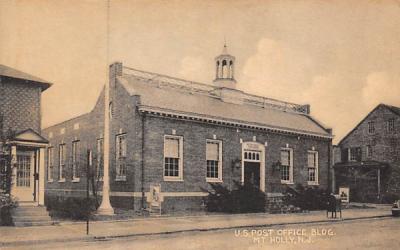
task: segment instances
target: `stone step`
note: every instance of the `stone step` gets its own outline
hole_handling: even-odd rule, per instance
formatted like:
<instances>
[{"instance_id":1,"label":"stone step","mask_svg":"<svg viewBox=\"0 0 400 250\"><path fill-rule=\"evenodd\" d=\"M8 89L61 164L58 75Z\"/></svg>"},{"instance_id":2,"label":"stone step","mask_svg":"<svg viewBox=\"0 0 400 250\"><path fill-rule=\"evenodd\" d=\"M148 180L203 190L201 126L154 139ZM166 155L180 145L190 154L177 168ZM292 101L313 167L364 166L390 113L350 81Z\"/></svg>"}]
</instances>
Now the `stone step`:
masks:
<instances>
[{"instance_id":1,"label":"stone step","mask_svg":"<svg viewBox=\"0 0 400 250\"><path fill-rule=\"evenodd\" d=\"M48 212L45 210L16 210L14 211L13 212L13 216L43 216L48 215Z\"/></svg>"},{"instance_id":2,"label":"stone step","mask_svg":"<svg viewBox=\"0 0 400 250\"><path fill-rule=\"evenodd\" d=\"M48 212L44 206L20 206L22 207L17 207L13 212L12 214L13 222L16 227L33 226L37 226L52 225L56 223L57 222L53 222L51 217L50 217Z\"/></svg>"},{"instance_id":3,"label":"stone step","mask_svg":"<svg viewBox=\"0 0 400 250\"><path fill-rule=\"evenodd\" d=\"M13 217L13 222L26 222L33 221L31 222L42 221L46 221L50 220L51 222L51 217L47 215L43 216L19 216Z\"/></svg>"},{"instance_id":4,"label":"stone step","mask_svg":"<svg viewBox=\"0 0 400 250\"><path fill-rule=\"evenodd\" d=\"M32 207L37 206L37 202L25 201L19 201L18 203L19 207Z\"/></svg>"},{"instance_id":5,"label":"stone step","mask_svg":"<svg viewBox=\"0 0 400 250\"><path fill-rule=\"evenodd\" d=\"M20 227L37 226L42 226L57 225L58 223L51 220L46 220L48 221L37 221L31 222L33 221L25 222L14 222L14 226L16 227Z\"/></svg>"}]
</instances>

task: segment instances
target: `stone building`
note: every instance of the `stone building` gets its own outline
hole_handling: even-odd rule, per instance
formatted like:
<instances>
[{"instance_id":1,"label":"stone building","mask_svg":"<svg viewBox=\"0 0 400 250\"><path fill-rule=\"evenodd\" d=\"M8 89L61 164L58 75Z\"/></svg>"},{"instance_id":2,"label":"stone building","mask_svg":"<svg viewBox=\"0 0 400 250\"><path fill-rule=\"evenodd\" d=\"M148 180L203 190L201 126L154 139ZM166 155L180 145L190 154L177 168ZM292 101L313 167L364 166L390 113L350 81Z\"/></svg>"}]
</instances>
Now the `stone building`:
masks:
<instances>
[{"instance_id":1,"label":"stone building","mask_svg":"<svg viewBox=\"0 0 400 250\"><path fill-rule=\"evenodd\" d=\"M110 193L112 207L123 207L139 210L148 206L151 187L158 186L161 192L163 212L182 210L199 210L210 183L220 183L234 189L235 182L253 184L270 196L278 195L288 186L301 185L328 188L331 144L332 137L331 130L325 128L310 116L310 105L299 105L249 94L237 89L234 73L235 58L228 54L225 47L222 54L215 58L215 78L212 84L205 84L138 70L123 66L119 61L110 66L110 163ZM93 164L97 169L97 173L101 177L102 171L104 91L91 112L45 129L43 132L50 142L50 146L47 150L48 171L46 185L46 193L49 197L72 196L83 196L86 186L85 181L86 155L87 149L91 149L95 158Z\"/></svg>"},{"instance_id":2,"label":"stone building","mask_svg":"<svg viewBox=\"0 0 400 250\"><path fill-rule=\"evenodd\" d=\"M0 64L0 133L4 138L1 143L6 143L10 149L12 169L12 181L11 194L17 197L20 202L33 202L36 204L44 204L44 178L45 174L44 155L44 150L47 146L48 141L40 135L41 131L41 93L52 85L48 82L28 74ZM5 170L7 162L0 156L1 168ZM5 151L1 153L7 154L5 147L2 147Z\"/></svg>"},{"instance_id":3,"label":"stone building","mask_svg":"<svg viewBox=\"0 0 400 250\"><path fill-rule=\"evenodd\" d=\"M400 195L400 108L384 104L380 104L375 108L353 129L341 140L335 150L335 163L334 167L336 188L340 186L350 187L350 199L354 201L372 202L381 201L388 201Z\"/></svg>"}]
</instances>

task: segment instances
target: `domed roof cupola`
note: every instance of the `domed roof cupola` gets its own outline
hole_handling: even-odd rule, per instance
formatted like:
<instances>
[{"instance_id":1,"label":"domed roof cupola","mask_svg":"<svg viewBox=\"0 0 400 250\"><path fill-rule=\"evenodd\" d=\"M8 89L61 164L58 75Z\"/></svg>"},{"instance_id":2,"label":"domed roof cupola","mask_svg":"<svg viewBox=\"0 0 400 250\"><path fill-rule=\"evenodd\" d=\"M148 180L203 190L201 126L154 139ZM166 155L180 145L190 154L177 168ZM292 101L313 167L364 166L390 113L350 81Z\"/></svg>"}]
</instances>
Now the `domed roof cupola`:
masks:
<instances>
[{"instance_id":1,"label":"domed roof cupola","mask_svg":"<svg viewBox=\"0 0 400 250\"><path fill-rule=\"evenodd\" d=\"M223 88L228 88L235 89L236 87L236 81L234 77L234 73L235 57L227 53L227 46L225 43L221 54L215 58L216 72L216 76L214 81L213 81L216 86Z\"/></svg>"}]
</instances>

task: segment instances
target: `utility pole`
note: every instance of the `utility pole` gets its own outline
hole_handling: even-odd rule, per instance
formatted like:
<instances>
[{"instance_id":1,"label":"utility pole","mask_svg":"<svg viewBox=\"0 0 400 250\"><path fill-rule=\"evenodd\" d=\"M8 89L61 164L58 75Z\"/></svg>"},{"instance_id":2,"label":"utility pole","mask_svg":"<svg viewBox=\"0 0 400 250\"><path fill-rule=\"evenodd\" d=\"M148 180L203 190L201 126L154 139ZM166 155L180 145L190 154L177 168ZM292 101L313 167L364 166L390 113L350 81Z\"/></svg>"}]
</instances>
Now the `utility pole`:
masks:
<instances>
[{"instance_id":1,"label":"utility pole","mask_svg":"<svg viewBox=\"0 0 400 250\"><path fill-rule=\"evenodd\" d=\"M106 51L107 49L106 55L107 59L106 60L106 64L107 76L104 92L105 92L104 109L104 158L103 156L104 162L103 187L102 194L102 201L100 206L96 212L100 215L113 215L114 211L111 205L110 200L110 194L109 171L109 155L110 147L109 149L110 143L110 88L109 83L110 85L109 72L109 23L110 15L109 11L110 7L110 1L108 0L107 3L107 26Z\"/></svg>"},{"instance_id":2,"label":"utility pole","mask_svg":"<svg viewBox=\"0 0 400 250\"><path fill-rule=\"evenodd\" d=\"M89 224L91 208L89 193L89 185L91 173L90 172L92 165L92 151L88 149L87 152L87 158L86 177L86 197L87 205L86 230L86 234L89 235Z\"/></svg>"}]
</instances>

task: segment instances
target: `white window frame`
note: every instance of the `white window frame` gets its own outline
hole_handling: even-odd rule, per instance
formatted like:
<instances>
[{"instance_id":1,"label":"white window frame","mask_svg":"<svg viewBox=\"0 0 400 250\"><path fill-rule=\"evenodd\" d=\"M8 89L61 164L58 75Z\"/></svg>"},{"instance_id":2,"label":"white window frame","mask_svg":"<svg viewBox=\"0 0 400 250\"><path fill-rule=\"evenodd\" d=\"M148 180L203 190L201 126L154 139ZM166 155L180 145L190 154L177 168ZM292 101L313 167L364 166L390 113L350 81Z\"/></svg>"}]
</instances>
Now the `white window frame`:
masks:
<instances>
[{"instance_id":1,"label":"white window frame","mask_svg":"<svg viewBox=\"0 0 400 250\"><path fill-rule=\"evenodd\" d=\"M80 160L80 141L78 140L74 140L72 143L72 182L79 182L80 180L80 176L78 175Z\"/></svg>"},{"instance_id":2,"label":"white window frame","mask_svg":"<svg viewBox=\"0 0 400 250\"><path fill-rule=\"evenodd\" d=\"M59 143L58 157L59 155L59 165L58 182L65 182L66 180L64 175L63 174L64 171L66 166L66 145L65 143L61 143L60 145ZM62 152L61 150L62 148Z\"/></svg>"},{"instance_id":3,"label":"white window frame","mask_svg":"<svg viewBox=\"0 0 400 250\"><path fill-rule=\"evenodd\" d=\"M162 165L163 173L163 180L166 181L183 181L183 136L169 135L164 135L163 145L163 167ZM165 149L166 151L165 144L165 140L168 139L178 139L179 141L179 149L178 172L178 176L165 176Z\"/></svg>"},{"instance_id":4,"label":"white window frame","mask_svg":"<svg viewBox=\"0 0 400 250\"><path fill-rule=\"evenodd\" d=\"M319 177L318 179L319 173L319 155L318 151L312 150L308 150L307 153L307 181L308 185L319 185ZM309 170L308 154L314 154L315 158L315 181L310 181L309 178L310 175Z\"/></svg>"},{"instance_id":5,"label":"white window frame","mask_svg":"<svg viewBox=\"0 0 400 250\"><path fill-rule=\"evenodd\" d=\"M115 141L115 160L116 179L114 180L119 181L126 181L127 165L126 166L127 148L127 134L125 133L121 134L119 134L115 136L116 140ZM121 158L125 157L125 175L120 175L118 174L120 159L118 154L119 150L117 150L117 148L119 145L119 139L120 137L124 137L125 143L125 149L123 149L124 155L121 156Z\"/></svg>"},{"instance_id":6,"label":"white window frame","mask_svg":"<svg viewBox=\"0 0 400 250\"><path fill-rule=\"evenodd\" d=\"M289 151L290 160L289 173L289 180L282 180L281 177L281 172L280 175L280 179L282 184L294 184L293 177L293 149L291 148L286 147L282 147L279 152L280 152L280 158L278 159L281 159L281 152L284 151Z\"/></svg>"},{"instance_id":7,"label":"white window frame","mask_svg":"<svg viewBox=\"0 0 400 250\"><path fill-rule=\"evenodd\" d=\"M54 148L55 147L51 146L47 148L47 180L48 182L52 182L54 181L53 177L54 161Z\"/></svg>"},{"instance_id":8,"label":"white window frame","mask_svg":"<svg viewBox=\"0 0 400 250\"><path fill-rule=\"evenodd\" d=\"M212 183L219 182L223 182L222 175L222 153L222 142L221 140L207 139L206 142L206 151L207 149L207 144L210 143L218 144L218 177L215 178L211 177L207 177L207 168L206 171L206 182L214 182ZM208 160L206 155L206 157L206 169L207 167L207 162Z\"/></svg>"}]
</instances>

